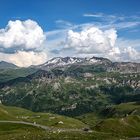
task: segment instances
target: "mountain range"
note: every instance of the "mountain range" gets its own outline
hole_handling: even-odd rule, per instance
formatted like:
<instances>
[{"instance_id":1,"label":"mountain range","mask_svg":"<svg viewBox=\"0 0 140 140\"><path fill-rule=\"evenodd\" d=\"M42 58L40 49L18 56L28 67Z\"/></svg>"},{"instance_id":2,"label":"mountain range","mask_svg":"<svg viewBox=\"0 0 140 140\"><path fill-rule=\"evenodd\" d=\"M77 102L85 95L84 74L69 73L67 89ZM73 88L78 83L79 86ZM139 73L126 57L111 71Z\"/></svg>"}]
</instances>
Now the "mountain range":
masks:
<instances>
[{"instance_id":1,"label":"mountain range","mask_svg":"<svg viewBox=\"0 0 140 140\"><path fill-rule=\"evenodd\" d=\"M95 57L89 58L65 57L66 58L58 57L50 60L43 64L36 66L31 66L27 68L21 68L9 63L5 62L0 63L0 70L0 100L3 105L10 106L22 107L34 112L42 112L61 115L66 116L71 118L69 124L64 124L58 127L69 127L70 123L78 122L76 128L79 124L83 123L83 127L84 131L88 131L92 130L91 135L87 134L84 138L90 139L94 139L93 136L97 130L97 139L119 139L123 138L124 139L138 137L140 136L139 129L140 131L140 125L139 121L140 117L140 63L126 62L113 62L108 59ZM36 120L38 123L42 123L47 124L44 117L43 118L33 119L34 114L33 116L30 116L32 121ZM12 117L17 118L13 114L16 112L12 113ZM66 119L62 117L64 120L60 120L61 123ZM76 135L79 139L82 137ZM23 112L23 116L27 117ZM73 136L73 132L69 134ZM106 134L106 138L104 137ZM99 137L104 136L101 138Z\"/></svg>"},{"instance_id":2,"label":"mountain range","mask_svg":"<svg viewBox=\"0 0 140 140\"><path fill-rule=\"evenodd\" d=\"M43 64L35 66L29 66L36 69L38 69L49 70L57 67L62 68L67 68L74 65L77 66L77 65L82 66L88 65L98 66L102 67L105 71L113 71L126 73L131 72L140 72L140 63L130 62L113 62L110 60L106 58L98 57L85 58L73 57L56 57L49 60ZM11 63L5 62L6 61L1 61L0 64L0 69L14 69L19 68L19 67Z\"/></svg>"}]
</instances>

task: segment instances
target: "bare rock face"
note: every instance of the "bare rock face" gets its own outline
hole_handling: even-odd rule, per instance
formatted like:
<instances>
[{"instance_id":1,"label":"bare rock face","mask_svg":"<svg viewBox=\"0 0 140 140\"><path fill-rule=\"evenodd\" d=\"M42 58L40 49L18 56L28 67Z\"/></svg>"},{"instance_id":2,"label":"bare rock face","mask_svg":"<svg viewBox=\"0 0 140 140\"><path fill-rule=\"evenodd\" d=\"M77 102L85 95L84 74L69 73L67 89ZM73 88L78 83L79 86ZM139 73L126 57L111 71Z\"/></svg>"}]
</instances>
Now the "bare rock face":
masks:
<instances>
[{"instance_id":1,"label":"bare rock face","mask_svg":"<svg viewBox=\"0 0 140 140\"><path fill-rule=\"evenodd\" d=\"M55 90L59 90L59 89L61 86L59 82L55 82L53 86L54 91Z\"/></svg>"},{"instance_id":2,"label":"bare rock face","mask_svg":"<svg viewBox=\"0 0 140 140\"><path fill-rule=\"evenodd\" d=\"M112 70L125 73L135 73L140 72L140 63L125 62L115 62L114 64L113 62L112 69Z\"/></svg>"}]
</instances>

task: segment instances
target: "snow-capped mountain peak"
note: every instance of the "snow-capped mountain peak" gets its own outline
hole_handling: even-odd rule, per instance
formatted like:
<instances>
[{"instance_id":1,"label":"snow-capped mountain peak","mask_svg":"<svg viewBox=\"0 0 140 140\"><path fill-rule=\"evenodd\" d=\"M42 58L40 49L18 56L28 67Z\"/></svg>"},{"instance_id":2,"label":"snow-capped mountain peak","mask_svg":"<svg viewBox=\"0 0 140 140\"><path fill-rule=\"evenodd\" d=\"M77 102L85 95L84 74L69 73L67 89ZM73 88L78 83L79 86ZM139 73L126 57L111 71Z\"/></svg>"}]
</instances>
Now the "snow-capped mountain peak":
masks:
<instances>
[{"instance_id":1,"label":"snow-capped mountain peak","mask_svg":"<svg viewBox=\"0 0 140 140\"><path fill-rule=\"evenodd\" d=\"M77 63L83 62L83 58L69 57L63 57L65 58L60 57L56 57L48 61L42 65L41 66L53 67L58 66L63 66Z\"/></svg>"},{"instance_id":2,"label":"snow-capped mountain peak","mask_svg":"<svg viewBox=\"0 0 140 140\"><path fill-rule=\"evenodd\" d=\"M60 67L65 66L69 66L75 64L84 64L82 65L86 64L90 64L88 65L94 64L105 63L111 61L105 58L91 57L93 58L87 58L71 57L56 57L51 59L45 63L39 66L42 68L46 68L44 69L49 68Z\"/></svg>"}]
</instances>

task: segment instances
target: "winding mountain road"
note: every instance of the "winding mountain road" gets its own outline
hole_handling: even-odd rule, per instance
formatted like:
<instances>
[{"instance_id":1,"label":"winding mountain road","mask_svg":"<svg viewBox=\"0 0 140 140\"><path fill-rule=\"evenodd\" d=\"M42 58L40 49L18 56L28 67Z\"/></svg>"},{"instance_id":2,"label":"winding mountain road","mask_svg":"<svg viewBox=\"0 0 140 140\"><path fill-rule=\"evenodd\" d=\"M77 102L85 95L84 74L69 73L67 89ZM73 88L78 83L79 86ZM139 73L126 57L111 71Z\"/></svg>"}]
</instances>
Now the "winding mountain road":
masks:
<instances>
[{"instance_id":1,"label":"winding mountain road","mask_svg":"<svg viewBox=\"0 0 140 140\"><path fill-rule=\"evenodd\" d=\"M41 128L48 131L55 131L68 132L75 132L73 131L79 132L83 132L83 130L82 129L78 129L74 128L76 129L72 128L74 129L70 128L55 128L43 125L35 123L28 122L22 121L14 121L0 120L0 123L7 123L20 124L30 125L36 127Z\"/></svg>"}]
</instances>

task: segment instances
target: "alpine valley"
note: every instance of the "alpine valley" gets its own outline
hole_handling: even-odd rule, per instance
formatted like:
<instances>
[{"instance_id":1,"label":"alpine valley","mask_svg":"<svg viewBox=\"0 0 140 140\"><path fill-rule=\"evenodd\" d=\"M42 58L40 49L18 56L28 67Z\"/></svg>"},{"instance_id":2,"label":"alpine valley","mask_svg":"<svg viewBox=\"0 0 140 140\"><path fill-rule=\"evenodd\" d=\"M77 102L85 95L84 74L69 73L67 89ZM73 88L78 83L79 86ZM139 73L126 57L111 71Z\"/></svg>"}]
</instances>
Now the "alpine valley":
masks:
<instances>
[{"instance_id":1,"label":"alpine valley","mask_svg":"<svg viewBox=\"0 0 140 140\"><path fill-rule=\"evenodd\" d=\"M86 140L116 140L120 139L129 140L140 139L140 63L126 62L113 62L106 58L95 57L89 58L67 57L56 57L41 65L22 68L10 63L4 62L0 62L0 99L1 103L0 108L0 127L0 139L3 140L13 139L20 140L44 140L48 139L55 140L61 140L66 139L73 140L77 139Z\"/></svg>"}]
</instances>

